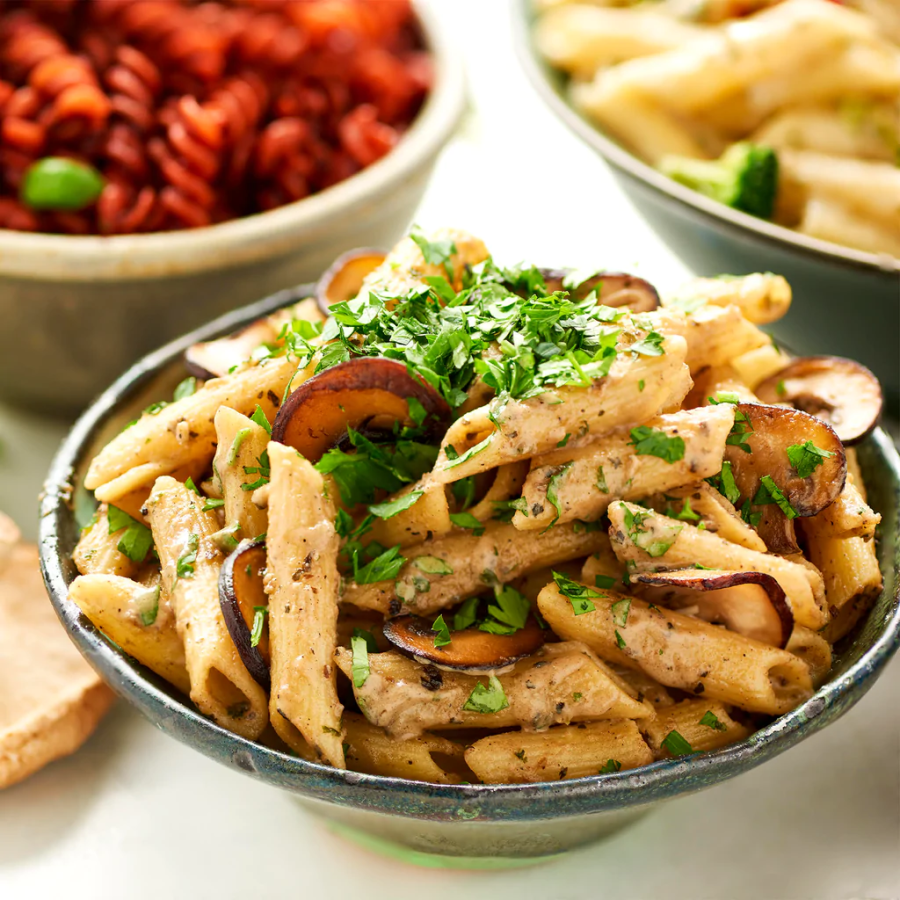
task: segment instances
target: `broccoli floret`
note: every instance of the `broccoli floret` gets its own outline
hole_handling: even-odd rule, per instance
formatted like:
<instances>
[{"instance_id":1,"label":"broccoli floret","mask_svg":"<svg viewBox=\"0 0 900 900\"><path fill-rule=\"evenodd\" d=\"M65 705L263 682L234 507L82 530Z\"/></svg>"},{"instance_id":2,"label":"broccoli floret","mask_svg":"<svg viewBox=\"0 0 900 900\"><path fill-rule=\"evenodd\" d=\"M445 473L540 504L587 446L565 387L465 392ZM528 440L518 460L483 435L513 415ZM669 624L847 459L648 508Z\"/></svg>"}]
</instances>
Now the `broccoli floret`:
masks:
<instances>
[{"instance_id":1,"label":"broccoli floret","mask_svg":"<svg viewBox=\"0 0 900 900\"><path fill-rule=\"evenodd\" d=\"M732 145L718 161L709 161L671 156L663 159L659 167L662 172L677 181L711 198L737 209L764 219L770 219L773 214L778 186L779 164L775 151L769 147L745 142Z\"/></svg>"}]
</instances>

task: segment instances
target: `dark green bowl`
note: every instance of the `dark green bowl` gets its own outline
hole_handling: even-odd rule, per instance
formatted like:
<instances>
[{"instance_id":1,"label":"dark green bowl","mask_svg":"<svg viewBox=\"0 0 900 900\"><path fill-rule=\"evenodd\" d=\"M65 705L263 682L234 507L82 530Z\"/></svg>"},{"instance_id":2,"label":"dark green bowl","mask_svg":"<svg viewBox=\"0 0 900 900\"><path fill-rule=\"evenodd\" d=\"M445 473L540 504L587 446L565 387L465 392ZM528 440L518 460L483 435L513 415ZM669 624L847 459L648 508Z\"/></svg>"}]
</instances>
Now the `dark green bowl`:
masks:
<instances>
[{"instance_id":1,"label":"dark green bowl","mask_svg":"<svg viewBox=\"0 0 900 900\"><path fill-rule=\"evenodd\" d=\"M89 461L106 442L151 401L170 395L175 384L186 375L181 354L192 343L224 335L308 292L303 288L272 297L219 319L145 357L102 394L74 426L51 465L41 506L40 549L44 580L57 613L75 644L107 682L163 731L217 761L296 795L305 807L372 846L398 849L417 862L435 861L434 853L447 857L441 864L491 868L555 854L596 840L616 830L661 801L696 792L754 768L836 720L864 695L900 644L898 597L900 562L900 458L888 437L879 429L860 446L860 458L874 507L884 515L880 557L886 589L855 633L838 650L833 677L811 699L742 742L716 752L656 763L636 770L557 783L499 786L442 786L336 770L277 752L227 732L199 714L188 701L105 639L67 598L67 587L77 574L71 556L79 535L79 524L94 506L82 483Z\"/></svg>"},{"instance_id":2,"label":"dark green bowl","mask_svg":"<svg viewBox=\"0 0 900 900\"><path fill-rule=\"evenodd\" d=\"M787 316L773 326L773 332L798 354L836 354L859 360L869 366L881 380L892 415L897 417L900 406L900 259L863 252L806 236L722 205L665 177L618 144L572 106L566 97L566 76L542 61L532 41L532 0L512 0L515 38L521 63L537 91L559 118L608 163L624 190L655 232L699 275L738 274L769 270L785 276L792 285L795 300Z\"/></svg>"}]
</instances>

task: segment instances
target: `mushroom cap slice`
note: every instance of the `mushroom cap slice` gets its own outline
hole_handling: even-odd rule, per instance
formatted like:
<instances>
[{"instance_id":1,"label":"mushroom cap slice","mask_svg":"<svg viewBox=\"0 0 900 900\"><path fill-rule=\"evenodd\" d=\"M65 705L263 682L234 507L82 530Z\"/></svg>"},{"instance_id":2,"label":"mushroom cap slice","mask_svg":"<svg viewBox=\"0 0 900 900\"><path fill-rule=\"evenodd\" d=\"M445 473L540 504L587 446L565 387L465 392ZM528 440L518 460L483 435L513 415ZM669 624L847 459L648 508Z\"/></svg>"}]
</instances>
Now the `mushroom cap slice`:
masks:
<instances>
[{"instance_id":1,"label":"mushroom cap slice","mask_svg":"<svg viewBox=\"0 0 900 900\"><path fill-rule=\"evenodd\" d=\"M529 617L524 627L509 635L492 634L474 627L452 632L450 644L438 647L433 646L436 634L428 620L411 614L387 619L383 627L384 635L395 647L417 659L449 669L476 673L502 669L533 653L544 644L544 632L533 617Z\"/></svg>"},{"instance_id":2,"label":"mushroom cap slice","mask_svg":"<svg viewBox=\"0 0 900 900\"><path fill-rule=\"evenodd\" d=\"M821 420L804 412L790 408L751 403L738 403L736 407L736 427L745 430L739 439L752 450L749 454L736 445L727 445L724 459L730 463L740 498L735 505L739 508L748 500L752 504L759 491L764 476L770 476L799 517L813 516L832 503L842 491L846 476L846 461L843 445L831 427ZM793 532L793 524L775 503L755 508L763 514L757 529L770 551L783 553L796 552L797 547ZM829 454L807 477L801 477L791 464L787 448L804 444L808 441Z\"/></svg>"},{"instance_id":3,"label":"mushroom cap slice","mask_svg":"<svg viewBox=\"0 0 900 900\"><path fill-rule=\"evenodd\" d=\"M794 620L783 589L773 576L763 573L742 571L686 569L635 576L640 584L650 586L650 590L642 593L669 608L683 610L688 607L696 607L695 615L705 621L724 624L731 631L779 648L785 647L792 633Z\"/></svg>"},{"instance_id":4,"label":"mushroom cap slice","mask_svg":"<svg viewBox=\"0 0 900 900\"><path fill-rule=\"evenodd\" d=\"M369 248L359 248L347 252L338 257L318 281L315 293L317 304L324 315L328 316L333 304L350 300L356 297L361 289L365 277L383 263L386 256L385 251Z\"/></svg>"},{"instance_id":5,"label":"mushroom cap slice","mask_svg":"<svg viewBox=\"0 0 900 900\"><path fill-rule=\"evenodd\" d=\"M883 405L883 395L879 381L869 369L855 361L835 356L815 356L795 359L789 365L760 383L755 391L764 403L787 403L828 423L845 445L858 443L874 429L880 417Z\"/></svg>"},{"instance_id":6,"label":"mushroom cap slice","mask_svg":"<svg viewBox=\"0 0 900 900\"><path fill-rule=\"evenodd\" d=\"M615 308L626 307L636 314L653 311L661 305L659 294L653 285L644 279L628 273L608 271L601 271L587 279L571 292L576 299L584 299L592 290L597 289L599 304ZM563 282L571 270L561 269L539 269L550 292L564 290Z\"/></svg>"},{"instance_id":7,"label":"mushroom cap slice","mask_svg":"<svg viewBox=\"0 0 900 900\"><path fill-rule=\"evenodd\" d=\"M227 375L231 369L247 360L256 349L266 343L275 340L277 333L269 319L263 317L232 335L211 341L194 344L185 351L184 358L185 367L191 375L206 380Z\"/></svg>"},{"instance_id":8,"label":"mushroom cap slice","mask_svg":"<svg viewBox=\"0 0 900 900\"><path fill-rule=\"evenodd\" d=\"M264 589L263 579L266 567L266 546L264 541L242 541L223 563L218 583L220 604L226 626L242 661L253 678L267 691L270 687L270 657L268 625L264 622L258 645L252 647L252 631L257 607L268 607L268 597Z\"/></svg>"},{"instance_id":9,"label":"mushroom cap slice","mask_svg":"<svg viewBox=\"0 0 900 900\"><path fill-rule=\"evenodd\" d=\"M400 361L378 357L358 357L325 370L302 384L290 396L280 409L273 424L272 439L296 449L313 463L318 462L326 451L341 442L350 428L368 433L382 431L390 433L396 422L413 426L409 411L408 397L415 398L425 410L427 416L422 424L427 434L419 439L427 441L442 435L450 418L450 408L444 399L425 382L409 374L406 365Z\"/></svg>"}]
</instances>

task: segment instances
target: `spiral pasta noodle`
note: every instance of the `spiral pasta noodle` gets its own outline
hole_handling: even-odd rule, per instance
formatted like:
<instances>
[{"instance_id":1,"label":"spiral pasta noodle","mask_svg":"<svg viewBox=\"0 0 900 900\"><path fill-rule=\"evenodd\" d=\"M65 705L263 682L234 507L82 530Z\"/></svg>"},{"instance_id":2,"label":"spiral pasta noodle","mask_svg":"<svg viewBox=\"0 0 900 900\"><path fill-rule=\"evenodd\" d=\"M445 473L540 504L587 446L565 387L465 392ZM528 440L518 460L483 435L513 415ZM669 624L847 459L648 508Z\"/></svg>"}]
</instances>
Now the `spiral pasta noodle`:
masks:
<instances>
[{"instance_id":1,"label":"spiral pasta noodle","mask_svg":"<svg viewBox=\"0 0 900 900\"><path fill-rule=\"evenodd\" d=\"M201 227L292 203L344 180L390 152L418 112L430 88L433 69L409 0L309 0L304 3L256 0L13 0L0 7L0 228L80 234L121 234ZM31 208L22 191L24 176L35 163L47 157L64 157L93 166L103 178L97 198L81 209Z\"/></svg>"}]
</instances>

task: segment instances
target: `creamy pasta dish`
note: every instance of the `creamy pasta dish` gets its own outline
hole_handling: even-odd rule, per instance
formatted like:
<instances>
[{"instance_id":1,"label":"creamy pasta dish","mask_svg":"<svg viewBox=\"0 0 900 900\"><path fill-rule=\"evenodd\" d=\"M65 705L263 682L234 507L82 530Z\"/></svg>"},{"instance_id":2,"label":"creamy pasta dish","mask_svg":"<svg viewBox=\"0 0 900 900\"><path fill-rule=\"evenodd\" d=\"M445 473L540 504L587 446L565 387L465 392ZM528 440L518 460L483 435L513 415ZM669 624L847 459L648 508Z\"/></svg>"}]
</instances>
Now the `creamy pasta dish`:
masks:
<instances>
[{"instance_id":1,"label":"creamy pasta dish","mask_svg":"<svg viewBox=\"0 0 900 900\"><path fill-rule=\"evenodd\" d=\"M569 93L575 107L644 160L677 181L738 210L796 229L803 234L870 252L900 256L900 20L900 4L892 0L748 0L536 0L535 45L545 60L570 76Z\"/></svg>"},{"instance_id":2,"label":"creamy pasta dish","mask_svg":"<svg viewBox=\"0 0 900 900\"><path fill-rule=\"evenodd\" d=\"M663 299L647 280L623 273L501 267L472 235L446 229L429 236L415 230L388 254L362 250L343 257L320 281L315 295L225 338L190 347L174 398L155 402L96 455L84 480L99 504L73 555L78 572L69 597L110 640L189 699L203 715L238 735L337 768L439 783L510 783L568 779L632 769L656 760L714 750L739 740L806 700L829 675L833 645L851 630L882 588L874 536L881 516L870 508L853 446L872 430L882 409L879 382L860 364L833 357L790 358L759 327L784 315L792 297L785 279L771 274L699 279Z\"/></svg>"}]
</instances>

